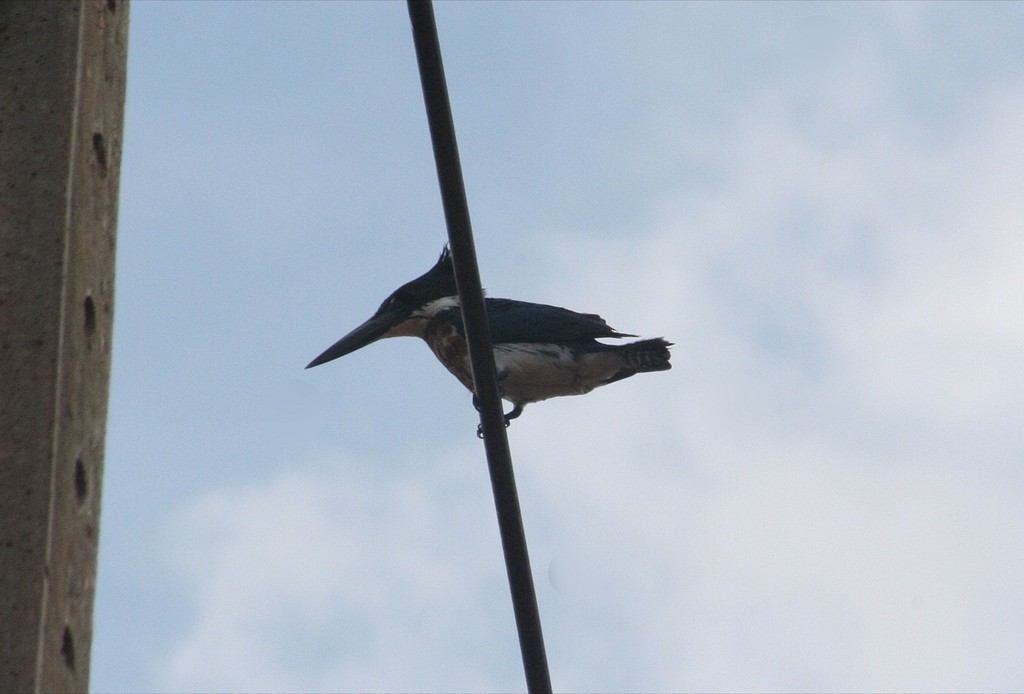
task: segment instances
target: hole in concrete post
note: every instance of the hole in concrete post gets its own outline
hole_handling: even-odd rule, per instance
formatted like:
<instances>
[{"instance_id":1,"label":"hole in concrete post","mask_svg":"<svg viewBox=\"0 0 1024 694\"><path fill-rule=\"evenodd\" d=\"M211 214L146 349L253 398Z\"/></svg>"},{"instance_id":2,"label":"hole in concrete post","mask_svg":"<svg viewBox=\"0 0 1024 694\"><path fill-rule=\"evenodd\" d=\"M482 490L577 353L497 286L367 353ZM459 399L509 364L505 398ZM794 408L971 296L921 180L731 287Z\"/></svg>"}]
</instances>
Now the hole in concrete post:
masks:
<instances>
[{"instance_id":1,"label":"hole in concrete post","mask_svg":"<svg viewBox=\"0 0 1024 694\"><path fill-rule=\"evenodd\" d=\"M100 177L106 177L107 173L107 155L103 135L99 132L95 132L92 138L92 142L95 156L99 169Z\"/></svg>"},{"instance_id":2,"label":"hole in concrete post","mask_svg":"<svg viewBox=\"0 0 1024 694\"><path fill-rule=\"evenodd\" d=\"M70 629L66 624L63 634L61 652L66 666L73 671L75 670L75 663L74 642Z\"/></svg>"},{"instance_id":3,"label":"hole in concrete post","mask_svg":"<svg viewBox=\"0 0 1024 694\"><path fill-rule=\"evenodd\" d=\"M109 11L113 13L114 11L115 13L117 8L116 1L116 0L107 0L106 4Z\"/></svg>"},{"instance_id":4,"label":"hole in concrete post","mask_svg":"<svg viewBox=\"0 0 1024 694\"><path fill-rule=\"evenodd\" d=\"M78 457L75 462L74 477L74 485L76 494L76 498L79 504L84 502L88 493L88 482L86 469L81 457Z\"/></svg>"},{"instance_id":5,"label":"hole in concrete post","mask_svg":"<svg viewBox=\"0 0 1024 694\"><path fill-rule=\"evenodd\" d=\"M84 322L85 335L88 337L92 336L96 328L96 315L95 306L91 296L87 296L84 302L85 324Z\"/></svg>"}]
</instances>

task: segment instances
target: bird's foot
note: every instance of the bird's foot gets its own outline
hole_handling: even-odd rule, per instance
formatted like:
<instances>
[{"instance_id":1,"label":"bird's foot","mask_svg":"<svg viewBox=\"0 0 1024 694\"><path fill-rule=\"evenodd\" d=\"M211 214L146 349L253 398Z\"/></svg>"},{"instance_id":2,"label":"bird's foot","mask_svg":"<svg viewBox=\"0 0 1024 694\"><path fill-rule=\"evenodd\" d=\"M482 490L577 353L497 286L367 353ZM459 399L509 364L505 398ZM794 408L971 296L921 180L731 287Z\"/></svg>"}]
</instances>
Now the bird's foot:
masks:
<instances>
[{"instance_id":1,"label":"bird's foot","mask_svg":"<svg viewBox=\"0 0 1024 694\"><path fill-rule=\"evenodd\" d=\"M520 416L523 411L523 407L520 405L516 405L511 412L504 414L504 421L506 429L510 426L511 420ZM478 425L477 433L478 438L483 439L483 430L482 423ZM475 395L473 401L475 406L479 412L478 404Z\"/></svg>"},{"instance_id":2,"label":"bird's foot","mask_svg":"<svg viewBox=\"0 0 1024 694\"><path fill-rule=\"evenodd\" d=\"M508 427L511 420L517 418L522 414L523 410L523 406L518 404L513 408L513 410L506 414L504 416L506 427Z\"/></svg>"}]
</instances>

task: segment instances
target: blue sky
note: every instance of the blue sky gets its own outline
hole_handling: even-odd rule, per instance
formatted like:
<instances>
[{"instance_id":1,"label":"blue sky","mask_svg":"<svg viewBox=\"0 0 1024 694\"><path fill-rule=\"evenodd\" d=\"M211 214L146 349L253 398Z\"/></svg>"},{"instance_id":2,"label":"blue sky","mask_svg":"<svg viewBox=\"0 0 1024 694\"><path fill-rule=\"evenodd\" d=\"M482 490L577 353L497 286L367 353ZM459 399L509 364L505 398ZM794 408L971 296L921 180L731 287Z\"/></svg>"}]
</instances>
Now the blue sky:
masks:
<instances>
[{"instance_id":1,"label":"blue sky","mask_svg":"<svg viewBox=\"0 0 1024 694\"><path fill-rule=\"evenodd\" d=\"M436 10L484 284L492 294L598 312L619 330L673 340L673 370L534 405L509 430L554 684L561 691L1021 690L1024 682L1024 252L1024 4L892 3L440 3ZM96 691L507 691L524 687L486 468L468 395L418 340L390 340L308 372L301 367L372 312L390 291L430 267L446 237L404 3L153 3L133 3L120 216L115 337L92 671Z\"/></svg>"}]
</instances>

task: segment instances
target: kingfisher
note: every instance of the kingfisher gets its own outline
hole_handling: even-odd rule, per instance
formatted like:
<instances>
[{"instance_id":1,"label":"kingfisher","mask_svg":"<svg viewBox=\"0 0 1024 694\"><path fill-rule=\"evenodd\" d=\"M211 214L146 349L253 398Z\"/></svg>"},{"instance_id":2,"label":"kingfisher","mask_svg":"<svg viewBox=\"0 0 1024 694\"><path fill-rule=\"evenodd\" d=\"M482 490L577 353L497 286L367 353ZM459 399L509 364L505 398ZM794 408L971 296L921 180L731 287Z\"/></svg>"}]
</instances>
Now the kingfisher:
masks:
<instances>
[{"instance_id":1,"label":"kingfisher","mask_svg":"<svg viewBox=\"0 0 1024 694\"><path fill-rule=\"evenodd\" d=\"M606 344L597 339L638 337L612 329L599 315L580 313L556 306L497 298L485 299L500 395L514 407L504 415L506 425L522 414L525 405L554 397L584 394L598 387L641 373L670 370L670 343L662 338L645 339L623 344ZM307 364L308 369L342 357L381 339L402 336L423 338L436 357L471 393L475 391L451 255L446 245L433 268L391 293L372 316Z\"/></svg>"}]
</instances>

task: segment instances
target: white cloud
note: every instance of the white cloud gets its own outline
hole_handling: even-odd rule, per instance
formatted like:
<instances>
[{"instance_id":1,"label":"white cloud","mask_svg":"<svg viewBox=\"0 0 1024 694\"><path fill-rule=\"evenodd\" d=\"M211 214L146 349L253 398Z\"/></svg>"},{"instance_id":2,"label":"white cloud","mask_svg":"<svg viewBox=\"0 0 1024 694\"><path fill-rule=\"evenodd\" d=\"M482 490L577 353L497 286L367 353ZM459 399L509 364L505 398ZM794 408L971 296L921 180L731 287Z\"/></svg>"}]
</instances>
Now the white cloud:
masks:
<instances>
[{"instance_id":1,"label":"white cloud","mask_svg":"<svg viewBox=\"0 0 1024 694\"><path fill-rule=\"evenodd\" d=\"M1024 519L1012 496L992 482L978 484L961 472L939 472L915 461L863 459L842 448L830 450L789 444L776 451L765 445L729 458L721 468L720 491L703 499L687 547L695 550L688 560L698 578L665 603L682 607L661 624L682 657L676 676L663 682L686 681L699 688L835 690L922 690L977 689L1018 680L1023 673L1012 657L1024 637L1008 613L1016 613L1023 559L1006 555L1000 539L1007 525L1019 528Z\"/></svg>"},{"instance_id":2,"label":"white cloud","mask_svg":"<svg viewBox=\"0 0 1024 694\"><path fill-rule=\"evenodd\" d=\"M973 128L939 152L883 118L866 118L853 142L824 142L804 129L780 96L748 114L729 136L729 182L720 188L682 193L666 202L648 234L548 244L568 269L552 294L570 296L582 310L601 310L617 328L675 338L674 372L615 385L567 408L555 409L518 444L519 457L538 462L531 494L549 492L548 506L564 514L555 581L599 575L602 606L626 625L619 634L582 608L573 615L607 638L591 655L595 672L616 647L649 669L624 682L655 689L884 690L1013 689L1024 680L1024 670L1013 655L1024 643L1019 603L1024 579L1024 517L1019 462L1024 449L1024 240L1019 184L1024 178L1024 100L998 89L982 94ZM880 100L863 111L895 107L892 93L864 88ZM604 672L580 680L583 689L602 687Z\"/></svg>"},{"instance_id":3,"label":"white cloud","mask_svg":"<svg viewBox=\"0 0 1024 694\"><path fill-rule=\"evenodd\" d=\"M463 499L466 461L452 458L430 462L430 475L369 475L366 467L341 457L313 472L309 467L240 489L209 494L186 502L172 531L175 567L186 575L196 597L194 621L170 654L162 685L172 691L328 691L429 690L459 686L494 689L502 686L481 668L494 629L506 626L497 612L489 619L484 607L501 578L500 556L492 541L486 500Z\"/></svg>"}]
</instances>

